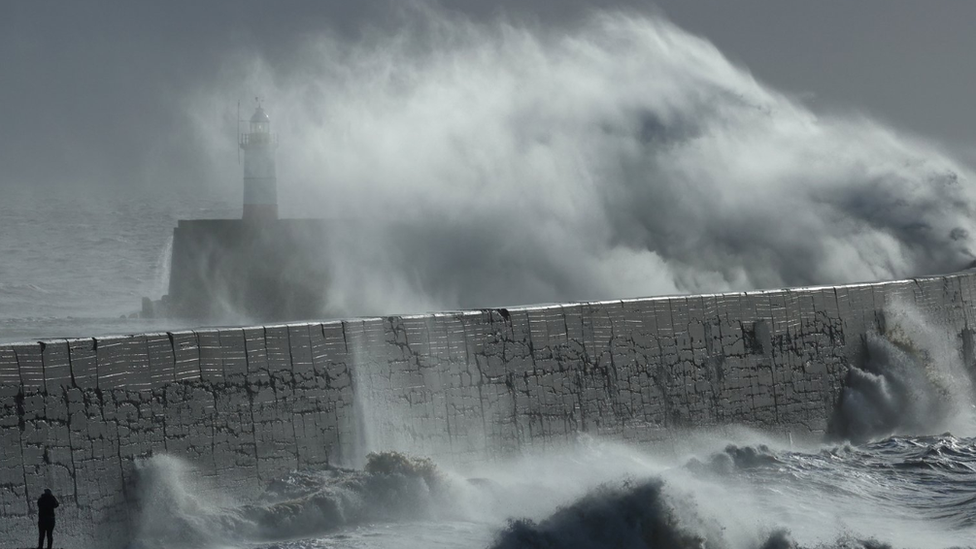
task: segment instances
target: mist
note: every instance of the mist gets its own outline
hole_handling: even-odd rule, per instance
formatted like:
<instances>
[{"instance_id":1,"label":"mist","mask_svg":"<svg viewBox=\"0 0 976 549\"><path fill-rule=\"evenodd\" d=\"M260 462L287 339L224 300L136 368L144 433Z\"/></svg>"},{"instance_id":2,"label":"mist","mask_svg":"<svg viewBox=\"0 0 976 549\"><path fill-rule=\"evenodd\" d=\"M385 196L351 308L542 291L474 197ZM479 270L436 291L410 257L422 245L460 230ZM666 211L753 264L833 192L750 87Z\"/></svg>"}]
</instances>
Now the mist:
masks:
<instances>
[{"instance_id":1,"label":"mist","mask_svg":"<svg viewBox=\"0 0 976 549\"><path fill-rule=\"evenodd\" d=\"M215 118L212 107L246 90L259 90L280 137L279 184L283 216L335 218L343 226L325 247L335 269L328 287L330 307L340 313L408 312L448 308L621 298L889 279L957 270L972 262L972 173L931 143L852 112L814 113L797 99L763 84L706 40L682 30L660 15L601 12L574 26L556 29L506 21L479 22L431 9L415 9L395 34L376 32L353 43L328 34L310 36L287 63L270 64L258 56L236 56L213 81L187 99L199 139L210 147L212 158L233 158L234 106Z\"/></svg>"}]
</instances>

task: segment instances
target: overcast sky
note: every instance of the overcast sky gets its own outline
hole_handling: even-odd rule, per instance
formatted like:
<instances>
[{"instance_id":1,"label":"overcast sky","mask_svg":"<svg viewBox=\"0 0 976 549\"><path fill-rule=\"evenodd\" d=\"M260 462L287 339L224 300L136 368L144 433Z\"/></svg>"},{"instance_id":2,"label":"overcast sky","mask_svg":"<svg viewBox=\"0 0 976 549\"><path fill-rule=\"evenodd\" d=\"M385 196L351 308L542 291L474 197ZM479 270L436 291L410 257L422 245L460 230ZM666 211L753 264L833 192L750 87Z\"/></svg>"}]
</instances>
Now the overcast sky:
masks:
<instances>
[{"instance_id":1,"label":"overcast sky","mask_svg":"<svg viewBox=\"0 0 976 549\"><path fill-rule=\"evenodd\" d=\"M206 173L185 112L184 96L209 85L226 64L242 56L261 56L271 65L288 65L298 46L310 37L327 32L353 42L393 30L403 22L401 2L320 0L312 2L0 2L0 102L4 109L0 146L0 187L55 184L157 185L162 173L173 173L175 179L192 180ZM571 25L599 5L646 12L660 10L678 25L713 42L734 63L751 71L759 80L795 96L816 112L861 111L898 129L940 142L965 163L976 164L976 110L972 106L976 84L976 37L970 26L976 18L976 1L879 0L800 2L777 0L659 0L656 4L631 0L589 2L582 0L443 0L442 7L478 21L500 17L541 28ZM240 90L243 97L255 90Z\"/></svg>"}]
</instances>

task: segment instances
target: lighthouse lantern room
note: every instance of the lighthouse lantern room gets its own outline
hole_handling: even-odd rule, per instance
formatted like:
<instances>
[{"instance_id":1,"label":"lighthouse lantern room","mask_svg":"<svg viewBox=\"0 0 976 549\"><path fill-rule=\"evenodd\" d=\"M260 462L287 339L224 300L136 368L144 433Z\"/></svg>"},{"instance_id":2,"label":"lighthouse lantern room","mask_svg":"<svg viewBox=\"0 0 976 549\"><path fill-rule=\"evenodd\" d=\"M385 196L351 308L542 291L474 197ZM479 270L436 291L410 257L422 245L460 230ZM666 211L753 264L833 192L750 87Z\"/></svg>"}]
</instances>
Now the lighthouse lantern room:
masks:
<instances>
[{"instance_id":1,"label":"lighthouse lantern room","mask_svg":"<svg viewBox=\"0 0 976 549\"><path fill-rule=\"evenodd\" d=\"M239 135L239 144L244 153L244 170L243 219L253 221L275 220L278 216L275 156L278 143L277 134L270 132L270 118L260 103L250 120L248 132Z\"/></svg>"}]
</instances>

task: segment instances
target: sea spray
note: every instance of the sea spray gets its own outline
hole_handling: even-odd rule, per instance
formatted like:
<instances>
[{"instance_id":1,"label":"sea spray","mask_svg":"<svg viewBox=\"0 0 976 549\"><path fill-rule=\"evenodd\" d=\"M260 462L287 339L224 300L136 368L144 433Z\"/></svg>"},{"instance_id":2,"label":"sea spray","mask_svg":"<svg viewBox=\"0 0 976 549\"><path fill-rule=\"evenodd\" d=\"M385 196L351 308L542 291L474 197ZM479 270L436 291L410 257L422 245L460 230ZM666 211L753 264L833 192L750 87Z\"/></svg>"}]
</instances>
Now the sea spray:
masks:
<instances>
[{"instance_id":1,"label":"sea spray","mask_svg":"<svg viewBox=\"0 0 976 549\"><path fill-rule=\"evenodd\" d=\"M885 309L885 333L868 333L860 360L850 368L837 408L828 428L828 440L846 439L861 442L897 434L926 434L950 429L961 435L976 435L976 414L974 408L973 373L964 363L953 333L933 323L912 306L897 300Z\"/></svg>"},{"instance_id":2,"label":"sea spray","mask_svg":"<svg viewBox=\"0 0 976 549\"><path fill-rule=\"evenodd\" d=\"M169 293L169 289L171 274L173 247L174 237L171 235L161 250L154 267L153 286L153 293L149 296L153 299L158 299Z\"/></svg>"},{"instance_id":3,"label":"sea spray","mask_svg":"<svg viewBox=\"0 0 976 549\"><path fill-rule=\"evenodd\" d=\"M976 435L976 392L974 388L975 364L966 364L964 353L966 333L960 333L924 314L915 306L902 300L895 300L885 308L886 330L889 339L917 353L921 357L926 378L947 400L947 415L945 427L958 435L967 436ZM929 429L929 434L942 429Z\"/></svg>"},{"instance_id":4,"label":"sea spray","mask_svg":"<svg viewBox=\"0 0 976 549\"><path fill-rule=\"evenodd\" d=\"M402 313L523 303L558 302L880 280L957 270L972 262L974 192L972 171L933 146L859 115L819 112L761 82L707 41L658 16L600 10L578 24L548 29L502 20L479 24L437 9L409 10L395 33L369 33L352 45L332 35L310 35L293 54L275 61L247 56L227 60L230 72L245 75L245 87L262 90L274 101L295 189L292 207L299 215L340 219L349 236L322 250L336 260L328 289L330 307L355 315ZM226 138L237 118L229 107L221 124L212 107L240 94L242 79L216 80L188 102L204 144L212 147L214 159L232 158L238 143Z\"/></svg>"},{"instance_id":5,"label":"sea spray","mask_svg":"<svg viewBox=\"0 0 976 549\"><path fill-rule=\"evenodd\" d=\"M728 444L723 448L719 439L698 443L701 450L688 459L667 458L620 444L591 440L589 444L510 459L480 469L472 480L438 466L432 460L382 452L369 457L364 470L328 468L290 472L269 481L260 496L241 503L202 488L197 474L181 460L159 455L139 463L135 493L141 495L134 547L177 549L226 546L286 549L377 547L483 547L490 544L503 548L692 547L696 549L845 549L964 546L974 533L976 443L971 439L944 436L894 438L864 445L843 444L794 452L763 444Z\"/></svg>"},{"instance_id":6,"label":"sea spray","mask_svg":"<svg viewBox=\"0 0 976 549\"><path fill-rule=\"evenodd\" d=\"M924 433L931 429L940 430L946 419L949 408L945 393L935 386L925 374L925 367L920 358L909 351L880 336L871 334L866 339L865 357L862 364L850 368L837 412L830 425L829 432L831 437L847 439L858 442L891 435L897 432L908 433Z\"/></svg>"},{"instance_id":7,"label":"sea spray","mask_svg":"<svg viewBox=\"0 0 976 549\"><path fill-rule=\"evenodd\" d=\"M271 480L260 495L251 502L240 502L201 488L200 475L187 462L168 455L159 455L137 461L134 488L136 503L135 519L130 529L135 547L148 549L206 547L237 541L249 542L321 535L346 526L367 523L458 518L459 505L456 500L468 487L464 480L441 470L429 459L415 458L393 452L381 452L368 455L362 471L338 468L293 471Z\"/></svg>"},{"instance_id":8,"label":"sea spray","mask_svg":"<svg viewBox=\"0 0 976 549\"><path fill-rule=\"evenodd\" d=\"M237 533L247 534L249 524L236 510L232 502L217 503L225 498L213 490L205 490L199 473L187 461L168 455L156 455L135 461L133 489L135 504L130 533L133 542L132 547L140 549L162 549L200 547L213 547L239 538Z\"/></svg>"}]
</instances>

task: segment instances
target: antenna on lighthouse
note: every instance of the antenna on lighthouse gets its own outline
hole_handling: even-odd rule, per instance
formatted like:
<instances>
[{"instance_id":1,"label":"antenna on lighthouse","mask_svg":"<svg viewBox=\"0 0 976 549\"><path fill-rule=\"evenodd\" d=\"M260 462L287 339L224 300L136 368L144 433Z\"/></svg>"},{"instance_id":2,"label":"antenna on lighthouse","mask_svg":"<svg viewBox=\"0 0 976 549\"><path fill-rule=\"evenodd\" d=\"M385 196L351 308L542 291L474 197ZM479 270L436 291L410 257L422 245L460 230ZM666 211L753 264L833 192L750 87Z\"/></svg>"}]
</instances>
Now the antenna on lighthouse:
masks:
<instances>
[{"instance_id":1,"label":"antenna on lighthouse","mask_svg":"<svg viewBox=\"0 0 976 549\"><path fill-rule=\"evenodd\" d=\"M237 104L237 139L239 143L241 134L240 129L240 124L241 120L240 115L240 99L238 99ZM237 150L238 154L238 163L240 166L241 150L239 146Z\"/></svg>"}]
</instances>

